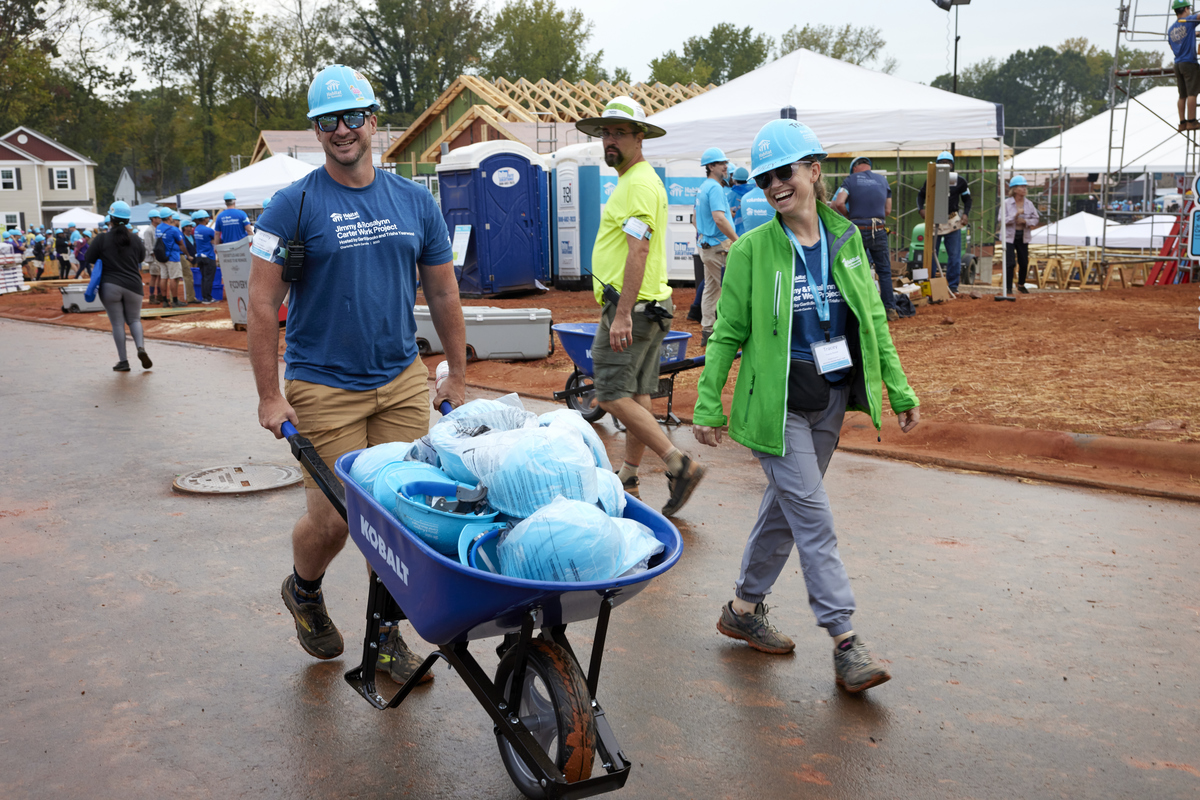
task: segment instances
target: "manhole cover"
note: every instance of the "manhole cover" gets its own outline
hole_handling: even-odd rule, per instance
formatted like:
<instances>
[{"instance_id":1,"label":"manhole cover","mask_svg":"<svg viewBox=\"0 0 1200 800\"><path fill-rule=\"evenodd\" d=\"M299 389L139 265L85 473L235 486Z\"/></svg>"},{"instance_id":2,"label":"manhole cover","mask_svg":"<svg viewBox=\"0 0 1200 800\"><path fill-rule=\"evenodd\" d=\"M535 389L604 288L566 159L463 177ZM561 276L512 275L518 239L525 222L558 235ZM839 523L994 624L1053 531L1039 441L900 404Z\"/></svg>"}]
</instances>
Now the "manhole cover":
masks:
<instances>
[{"instance_id":1,"label":"manhole cover","mask_svg":"<svg viewBox=\"0 0 1200 800\"><path fill-rule=\"evenodd\" d=\"M214 467L179 476L173 483L174 489L186 492L214 494L229 494L259 492L294 485L302 480L302 471L299 467L274 464L246 464Z\"/></svg>"}]
</instances>

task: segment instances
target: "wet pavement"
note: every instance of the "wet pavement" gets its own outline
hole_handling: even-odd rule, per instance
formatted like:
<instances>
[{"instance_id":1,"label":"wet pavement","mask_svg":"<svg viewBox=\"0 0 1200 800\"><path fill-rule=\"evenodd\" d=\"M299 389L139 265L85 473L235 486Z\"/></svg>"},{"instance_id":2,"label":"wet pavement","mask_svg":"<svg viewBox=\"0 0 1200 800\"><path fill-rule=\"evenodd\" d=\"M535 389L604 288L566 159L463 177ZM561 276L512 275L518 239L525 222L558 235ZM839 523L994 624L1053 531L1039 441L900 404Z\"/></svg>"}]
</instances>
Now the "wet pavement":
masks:
<instances>
[{"instance_id":1,"label":"wet pavement","mask_svg":"<svg viewBox=\"0 0 1200 800\"><path fill-rule=\"evenodd\" d=\"M858 598L857 627L895 678L857 698L834 686L828 637L813 624L794 555L770 600L773 622L798 641L794 656L765 656L715 632L720 605L730 598L746 534L765 482L752 456L735 444L703 450L685 429L672 434L682 448L705 459L713 471L678 519L686 548L681 562L613 615L598 696L634 769L619 798L1200 797L1200 508L1194 505L925 468L840 453L827 475L843 554ZM378 713L353 693L340 677L357 659L316 662L301 652L277 592L290 566L290 527L304 505L300 489L217 499L174 493L171 480L192 470L245 461L291 463L287 447L257 426L251 369L245 355L150 342L155 369L115 375L109 335L0 320L0 402L5 410L0 515L0 600L4 608L0 677L0 798L325 797L518 798L500 760L490 722L459 678L444 666L399 709ZM333 563L325 583L330 612L351 643L362 624L366 584L361 558L349 550ZM643 497L655 507L666 499L665 477L644 468ZM496 666L491 639L473 646L486 671ZM569 629L578 648L589 650L590 624ZM621 439L606 425L614 455Z\"/></svg>"}]
</instances>

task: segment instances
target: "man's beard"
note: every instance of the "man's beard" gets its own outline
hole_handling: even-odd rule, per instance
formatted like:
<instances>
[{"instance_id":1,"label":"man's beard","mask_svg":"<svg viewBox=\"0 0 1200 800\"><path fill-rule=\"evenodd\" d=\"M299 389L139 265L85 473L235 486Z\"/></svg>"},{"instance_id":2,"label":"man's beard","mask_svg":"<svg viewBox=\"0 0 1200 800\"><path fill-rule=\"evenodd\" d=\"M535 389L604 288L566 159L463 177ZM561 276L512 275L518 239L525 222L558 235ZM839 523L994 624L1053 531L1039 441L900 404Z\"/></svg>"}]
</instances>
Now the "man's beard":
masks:
<instances>
[{"instance_id":1,"label":"man's beard","mask_svg":"<svg viewBox=\"0 0 1200 800\"><path fill-rule=\"evenodd\" d=\"M618 150L612 150L606 149L604 155L606 165L613 168L618 167L624 160L624 158Z\"/></svg>"}]
</instances>

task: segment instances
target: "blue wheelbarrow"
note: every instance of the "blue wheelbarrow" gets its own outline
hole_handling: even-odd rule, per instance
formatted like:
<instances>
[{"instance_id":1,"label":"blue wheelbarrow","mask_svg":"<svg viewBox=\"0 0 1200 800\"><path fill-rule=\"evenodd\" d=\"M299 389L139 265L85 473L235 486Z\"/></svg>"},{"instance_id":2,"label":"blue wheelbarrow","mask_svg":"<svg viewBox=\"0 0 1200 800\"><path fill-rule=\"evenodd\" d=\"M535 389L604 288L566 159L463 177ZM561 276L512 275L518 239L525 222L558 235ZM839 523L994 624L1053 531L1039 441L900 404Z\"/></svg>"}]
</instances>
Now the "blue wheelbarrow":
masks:
<instances>
[{"instance_id":1,"label":"blue wheelbarrow","mask_svg":"<svg viewBox=\"0 0 1200 800\"><path fill-rule=\"evenodd\" d=\"M598 421L605 413L596 402L593 381L592 345L599 323L559 323L551 326L575 366L563 390L554 393L554 399L565 401L568 407L578 411L590 422ZM666 397L668 402L667 413L664 422L678 425L682 422L673 412L674 377L681 371L703 366L706 357L702 355L692 358L686 356L691 333L670 330L664 339L660 354L659 385L652 398Z\"/></svg>"},{"instance_id":2,"label":"blue wheelbarrow","mask_svg":"<svg viewBox=\"0 0 1200 800\"><path fill-rule=\"evenodd\" d=\"M625 516L646 524L665 548L641 574L604 581L566 584L516 579L467 566L434 550L384 509L348 475L361 450L338 458L333 474L310 443L287 422L282 429L294 453L348 523L352 540L366 556L372 570L361 664L345 674L346 681L374 707L381 710L399 706L439 658L445 660L458 673L491 718L502 761L517 788L529 798L582 798L622 788L632 765L622 751L596 695L611 609L629 600L680 559L683 544L676 528L657 512L628 495ZM407 618L421 638L438 646L392 698L382 697L375 684L380 621ZM568 624L596 618L596 627L586 675L566 635ZM502 656L494 678L489 678L467 648L473 640L504 636L497 652ZM604 774L591 776L597 761Z\"/></svg>"}]
</instances>

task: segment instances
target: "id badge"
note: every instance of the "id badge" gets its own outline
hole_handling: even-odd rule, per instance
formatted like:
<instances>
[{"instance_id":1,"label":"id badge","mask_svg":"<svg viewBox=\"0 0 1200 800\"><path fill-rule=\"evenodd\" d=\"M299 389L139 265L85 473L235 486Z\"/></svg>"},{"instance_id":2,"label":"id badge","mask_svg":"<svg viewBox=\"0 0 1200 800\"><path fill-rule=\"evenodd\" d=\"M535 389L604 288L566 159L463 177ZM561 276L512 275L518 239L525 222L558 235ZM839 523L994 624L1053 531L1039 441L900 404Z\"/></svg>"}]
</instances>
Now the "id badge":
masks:
<instances>
[{"instance_id":1,"label":"id badge","mask_svg":"<svg viewBox=\"0 0 1200 800\"><path fill-rule=\"evenodd\" d=\"M848 368L853 366L851 354L845 337L837 337L828 342L817 342L810 345L813 356L813 360L818 374L824 374Z\"/></svg>"}]
</instances>

